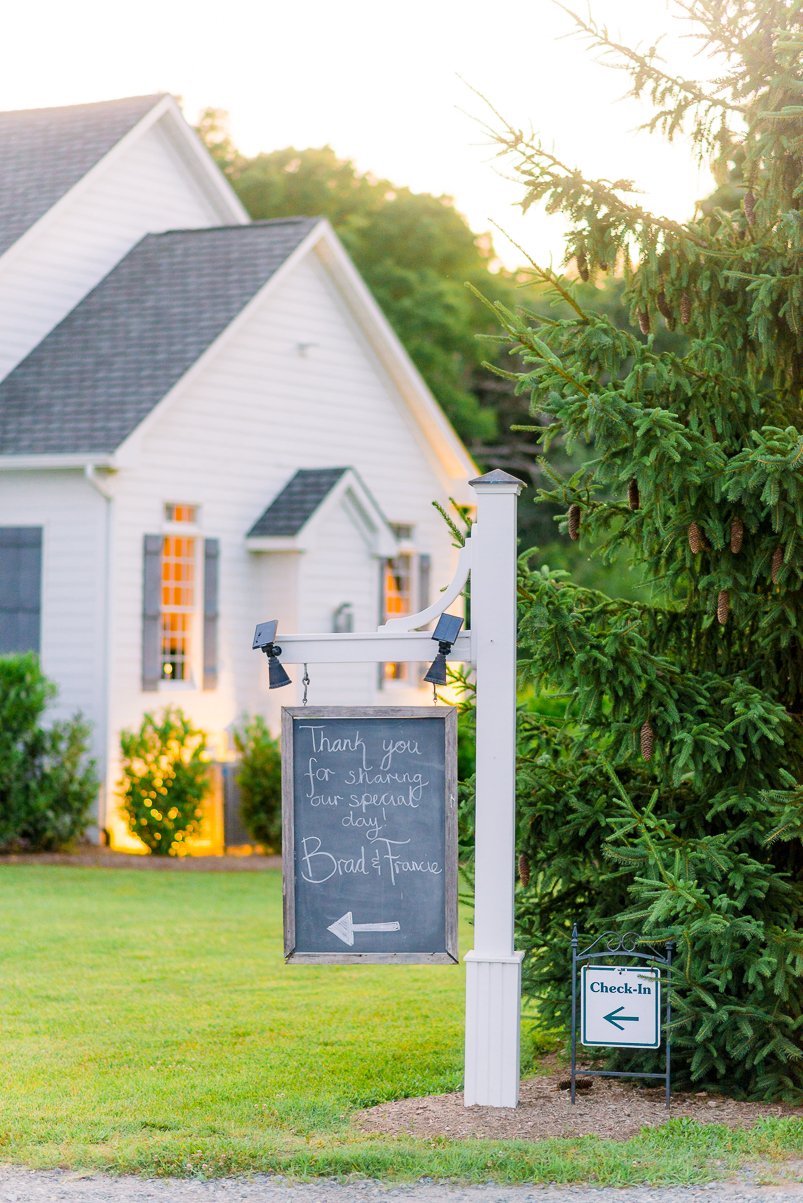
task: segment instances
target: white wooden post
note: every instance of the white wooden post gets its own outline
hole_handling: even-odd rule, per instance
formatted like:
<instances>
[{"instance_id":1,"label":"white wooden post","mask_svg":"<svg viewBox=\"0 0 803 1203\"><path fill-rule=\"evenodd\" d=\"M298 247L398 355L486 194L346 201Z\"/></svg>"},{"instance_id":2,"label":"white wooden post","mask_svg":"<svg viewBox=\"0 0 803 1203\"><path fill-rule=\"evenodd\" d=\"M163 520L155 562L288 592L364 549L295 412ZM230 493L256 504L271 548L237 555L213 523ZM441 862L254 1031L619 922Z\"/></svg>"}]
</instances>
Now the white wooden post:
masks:
<instances>
[{"instance_id":1,"label":"white wooden post","mask_svg":"<svg viewBox=\"0 0 803 1203\"><path fill-rule=\"evenodd\" d=\"M472 530L471 623L476 672L476 779L474 948L466 954L465 1106L517 1107L519 1092L521 965L523 954L514 950L516 719L516 509L523 482L498 469L470 482L477 495L477 518Z\"/></svg>"}]
</instances>

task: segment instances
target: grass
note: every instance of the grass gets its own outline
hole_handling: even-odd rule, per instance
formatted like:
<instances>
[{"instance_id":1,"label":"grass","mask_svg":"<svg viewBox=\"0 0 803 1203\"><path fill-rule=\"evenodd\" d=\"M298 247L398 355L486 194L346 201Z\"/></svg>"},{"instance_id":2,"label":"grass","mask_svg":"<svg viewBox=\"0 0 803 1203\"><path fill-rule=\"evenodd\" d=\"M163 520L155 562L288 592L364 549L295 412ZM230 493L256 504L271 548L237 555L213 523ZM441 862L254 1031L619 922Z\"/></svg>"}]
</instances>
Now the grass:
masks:
<instances>
[{"instance_id":1,"label":"grass","mask_svg":"<svg viewBox=\"0 0 803 1203\"><path fill-rule=\"evenodd\" d=\"M0 1160L45 1168L60 1166L157 1175L210 1176L240 1172L278 1172L289 1175L349 1174L412 1179L423 1176L499 1182L692 1183L723 1175L749 1157L773 1161L803 1151L802 1130L788 1120L763 1120L749 1134L678 1120L622 1143L587 1137L534 1143L395 1139L355 1134L348 1121L354 1109L389 1099L459 1089L462 1067L464 971L453 967L285 966L281 954L281 881L278 873L175 873L7 865L0 868L0 1065Z\"/></svg>"}]
</instances>

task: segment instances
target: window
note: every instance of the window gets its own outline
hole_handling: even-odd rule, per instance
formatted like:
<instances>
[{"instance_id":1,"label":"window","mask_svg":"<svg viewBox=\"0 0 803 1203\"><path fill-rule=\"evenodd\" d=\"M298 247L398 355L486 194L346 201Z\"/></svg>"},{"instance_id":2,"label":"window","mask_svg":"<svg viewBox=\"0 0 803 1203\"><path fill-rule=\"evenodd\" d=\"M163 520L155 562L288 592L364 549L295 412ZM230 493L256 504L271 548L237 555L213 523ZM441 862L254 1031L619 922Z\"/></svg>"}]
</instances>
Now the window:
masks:
<instances>
[{"instance_id":1,"label":"window","mask_svg":"<svg viewBox=\"0 0 803 1203\"><path fill-rule=\"evenodd\" d=\"M414 555L412 549L407 546L412 538L413 530L411 525L393 525L393 530L402 545L397 555L386 561L384 566L383 599L385 621L413 612L413 577ZM384 680L407 680L409 675L409 664L391 662L384 665Z\"/></svg>"},{"instance_id":2,"label":"window","mask_svg":"<svg viewBox=\"0 0 803 1203\"><path fill-rule=\"evenodd\" d=\"M143 691L154 691L173 682L182 684L186 688L216 689L219 675L218 651L220 539L202 536L198 521L200 506L171 504L164 507L165 521L161 533L143 534L141 684Z\"/></svg>"},{"instance_id":3,"label":"window","mask_svg":"<svg viewBox=\"0 0 803 1203\"><path fill-rule=\"evenodd\" d=\"M161 610L160 625L161 679L169 681L190 681L191 675L197 590L196 539L191 534L173 530L164 536L161 563ZM165 507L167 521L176 525L195 523L198 507L185 505L170 504Z\"/></svg>"},{"instance_id":4,"label":"window","mask_svg":"<svg viewBox=\"0 0 803 1203\"><path fill-rule=\"evenodd\" d=\"M165 506L165 518L167 522L184 523L194 524L197 520L198 510L198 506L176 503L167 503Z\"/></svg>"},{"instance_id":5,"label":"window","mask_svg":"<svg viewBox=\"0 0 803 1203\"><path fill-rule=\"evenodd\" d=\"M408 553L402 553L385 562L385 609L386 619L396 617L410 613L412 609L412 555Z\"/></svg>"}]
</instances>

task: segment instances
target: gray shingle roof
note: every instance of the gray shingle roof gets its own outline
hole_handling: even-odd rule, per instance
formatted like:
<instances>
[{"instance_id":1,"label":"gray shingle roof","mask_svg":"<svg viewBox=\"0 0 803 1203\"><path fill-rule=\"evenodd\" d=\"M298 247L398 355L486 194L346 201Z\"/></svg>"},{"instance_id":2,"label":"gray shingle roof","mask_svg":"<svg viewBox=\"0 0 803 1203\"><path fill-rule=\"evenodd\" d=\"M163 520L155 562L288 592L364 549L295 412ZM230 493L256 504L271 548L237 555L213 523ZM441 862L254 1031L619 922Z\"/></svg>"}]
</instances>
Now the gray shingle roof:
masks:
<instances>
[{"instance_id":1,"label":"gray shingle roof","mask_svg":"<svg viewBox=\"0 0 803 1203\"><path fill-rule=\"evenodd\" d=\"M348 469L344 468L300 469L274 499L248 532L248 537L261 536L294 536L299 532Z\"/></svg>"},{"instance_id":2,"label":"gray shingle roof","mask_svg":"<svg viewBox=\"0 0 803 1203\"><path fill-rule=\"evenodd\" d=\"M4 112L0 113L0 254L4 253L29 227L41 217L162 99L158 94L75 106Z\"/></svg>"},{"instance_id":3,"label":"gray shingle roof","mask_svg":"<svg viewBox=\"0 0 803 1203\"><path fill-rule=\"evenodd\" d=\"M0 455L109 453L118 447L240 312L317 223L318 219L298 218L203 230L176 231L146 236L30 354L0 384Z\"/></svg>"}]
</instances>

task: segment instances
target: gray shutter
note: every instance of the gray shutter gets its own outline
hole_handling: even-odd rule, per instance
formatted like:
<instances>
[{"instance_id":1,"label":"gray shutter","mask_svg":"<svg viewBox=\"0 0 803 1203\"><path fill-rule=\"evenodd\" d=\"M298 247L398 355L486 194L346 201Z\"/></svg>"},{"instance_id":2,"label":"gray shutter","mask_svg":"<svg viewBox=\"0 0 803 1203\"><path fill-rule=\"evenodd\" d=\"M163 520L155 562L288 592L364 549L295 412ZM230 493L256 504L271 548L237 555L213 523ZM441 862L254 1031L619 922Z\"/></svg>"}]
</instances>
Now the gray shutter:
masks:
<instances>
[{"instance_id":1,"label":"gray shutter","mask_svg":"<svg viewBox=\"0 0 803 1203\"><path fill-rule=\"evenodd\" d=\"M161 677L161 585L163 537L159 535L145 535L143 549L143 595L142 618L142 691L155 691L158 687Z\"/></svg>"},{"instance_id":2,"label":"gray shutter","mask_svg":"<svg viewBox=\"0 0 803 1203\"><path fill-rule=\"evenodd\" d=\"M428 554L421 554L418 558L418 604L416 608L418 611L425 609L429 606L431 599L431 556Z\"/></svg>"},{"instance_id":3,"label":"gray shutter","mask_svg":"<svg viewBox=\"0 0 803 1203\"><path fill-rule=\"evenodd\" d=\"M216 688L218 681L218 632L219 556L219 539L205 539L204 544L204 609L203 632L203 689L208 690Z\"/></svg>"},{"instance_id":4,"label":"gray shutter","mask_svg":"<svg viewBox=\"0 0 803 1203\"><path fill-rule=\"evenodd\" d=\"M0 527L0 654L40 651L42 538L42 527Z\"/></svg>"}]
</instances>

